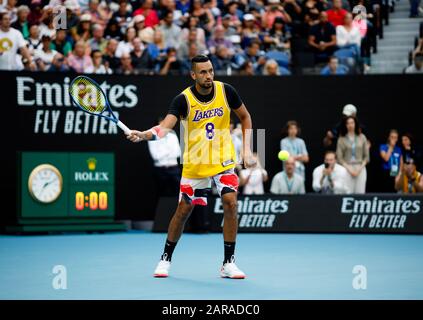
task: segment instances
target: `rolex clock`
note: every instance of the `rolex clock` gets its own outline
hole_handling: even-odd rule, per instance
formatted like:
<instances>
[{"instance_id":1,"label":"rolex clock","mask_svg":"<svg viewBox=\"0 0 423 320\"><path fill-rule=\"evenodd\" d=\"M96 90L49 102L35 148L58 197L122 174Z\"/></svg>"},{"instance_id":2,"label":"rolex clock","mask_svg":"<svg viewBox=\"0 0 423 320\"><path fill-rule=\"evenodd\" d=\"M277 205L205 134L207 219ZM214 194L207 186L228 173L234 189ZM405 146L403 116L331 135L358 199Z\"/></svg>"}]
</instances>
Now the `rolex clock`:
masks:
<instances>
[{"instance_id":1,"label":"rolex clock","mask_svg":"<svg viewBox=\"0 0 423 320\"><path fill-rule=\"evenodd\" d=\"M62 192L63 188L63 179L61 174L59 170L54 166L50 164L40 164L33 169L30 174L28 180L28 186L29 192L33 199L44 204L48 204L56 201Z\"/></svg>"}]
</instances>

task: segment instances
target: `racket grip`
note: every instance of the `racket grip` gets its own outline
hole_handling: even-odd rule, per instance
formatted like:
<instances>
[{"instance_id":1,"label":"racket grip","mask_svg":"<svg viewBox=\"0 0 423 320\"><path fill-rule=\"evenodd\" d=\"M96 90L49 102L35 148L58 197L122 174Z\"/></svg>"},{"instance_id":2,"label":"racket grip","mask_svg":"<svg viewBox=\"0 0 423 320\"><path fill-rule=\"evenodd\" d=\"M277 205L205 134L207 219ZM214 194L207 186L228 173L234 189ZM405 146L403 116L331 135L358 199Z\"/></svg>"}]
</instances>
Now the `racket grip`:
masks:
<instances>
[{"instance_id":1,"label":"racket grip","mask_svg":"<svg viewBox=\"0 0 423 320\"><path fill-rule=\"evenodd\" d=\"M123 130L126 135L129 135L131 131L128 127L119 120L117 123L117 126Z\"/></svg>"}]
</instances>

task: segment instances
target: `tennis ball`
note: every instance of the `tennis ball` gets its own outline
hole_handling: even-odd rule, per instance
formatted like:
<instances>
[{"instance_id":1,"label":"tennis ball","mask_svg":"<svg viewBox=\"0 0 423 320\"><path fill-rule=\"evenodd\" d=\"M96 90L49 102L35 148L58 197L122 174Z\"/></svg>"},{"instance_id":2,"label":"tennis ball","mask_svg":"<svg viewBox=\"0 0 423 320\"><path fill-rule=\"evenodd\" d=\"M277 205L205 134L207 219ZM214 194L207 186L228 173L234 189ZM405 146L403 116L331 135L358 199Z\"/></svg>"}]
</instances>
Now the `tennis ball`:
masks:
<instances>
[{"instance_id":1,"label":"tennis ball","mask_svg":"<svg viewBox=\"0 0 423 320\"><path fill-rule=\"evenodd\" d=\"M289 157L290 156L289 152L285 150L281 150L278 154L278 156L279 160L284 161L286 161Z\"/></svg>"}]
</instances>

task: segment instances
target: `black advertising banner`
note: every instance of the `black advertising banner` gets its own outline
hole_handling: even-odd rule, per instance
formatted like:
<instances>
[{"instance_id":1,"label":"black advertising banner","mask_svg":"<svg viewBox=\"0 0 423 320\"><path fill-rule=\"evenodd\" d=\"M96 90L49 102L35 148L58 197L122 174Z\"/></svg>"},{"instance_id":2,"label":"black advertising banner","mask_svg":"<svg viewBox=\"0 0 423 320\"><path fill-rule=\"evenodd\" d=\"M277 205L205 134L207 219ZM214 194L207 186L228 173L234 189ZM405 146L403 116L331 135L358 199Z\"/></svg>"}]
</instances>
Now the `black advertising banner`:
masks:
<instances>
[{"instance_id":1,"label":"black advertising banner","mask_svg":"<svg viewBox=\"0 0 423 320\"><path fill-rule=\"evenodd\" d=\"M292 195L286 196L274 195L252 196L238 196L238 219L240 232L333 232L370 233L423 233L423 196L386 195L380 194L370 194L366 195L347 195L343 196L333 195ZM166 231L168 224L176 206L177 198L162 198L159 203L154 226L154 231ZM223 210L221 198L208 198L208 212L210 221L211 231L218 232L222 231L223 217Z\"/></svg>"},{"instance_id":2,"label":"black advertising banner","mask_svg":"<svg viewBox=\"0 0 423 320\"><path fill-rule=\"evenodd\" d=\"M423 75L389 75L385 76L306 77L220 77L216 79L234 85L251 114L254 129L265 129L265 159L263 163L271 178L283 168L277 156L280 146L281 130L288 120L298 120L311 159L306 168L306 189L311 192L311 174L314 168L322 163L323 153L322 141L325 133L339 121L343 106L348 103L357 105L358 115L365 128L365 134L372 141L371 161L368 167L367 191L378 192L380 165L378 153L380 143L385 143L389 129L396 128L401 132L414 131L417 144L423 144L422 135L418 134L422 118L414 116L419 105ZM3 164L1 175L8 183L0 184L0 192L8 199L16 199L16 176L17 166L16 153L28 151L71 152L111 152L115 153L116 173L116 219L153 220L156 209L158 187L153 176L153 163L146 143L133 144L126 139L122 131L106 120L90 116L71 105L68 89L70 83L77 74L63 73L13 72L1 71L0 76L2 87L2 123L1 127ZM192 82L189 77L92 75L106 92L114 112L122 122L132 129L146 130L156 124L157 118L166 114L171 100ZM270 180L264 187L268 192ZM175 130L179 135L179 126Z\"/></svg>"}]
</instances>

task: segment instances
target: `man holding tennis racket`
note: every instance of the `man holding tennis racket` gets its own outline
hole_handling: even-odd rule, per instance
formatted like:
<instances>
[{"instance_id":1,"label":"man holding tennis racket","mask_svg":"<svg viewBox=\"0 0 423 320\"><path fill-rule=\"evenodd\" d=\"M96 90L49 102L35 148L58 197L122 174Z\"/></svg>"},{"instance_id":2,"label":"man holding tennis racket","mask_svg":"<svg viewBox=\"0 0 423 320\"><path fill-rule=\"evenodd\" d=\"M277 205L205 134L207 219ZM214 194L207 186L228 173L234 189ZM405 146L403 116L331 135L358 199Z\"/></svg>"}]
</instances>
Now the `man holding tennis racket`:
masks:
<instances>
[{"instance_id":1,"label":"man holding tennis racket","mask_svg":"<svg viewBox=\"0 0 423 320\"><path fill-rule=\"evenodd\" d=\"M235 245L238 225L237 214L237 201L238 177L234 171L236 156L230 133L230 116L231 110L237 115L241 122L243 134L243 153L244 165L248 167L253 165L257 161L252 154L250 146L252 123L250 115L235 89L228 84L214 80L214 71L210 59L204 55L198 55L191 60L191 76L195 83L173 99L167 115L160 125L143 132L132 130L127 138L133 142L161 138L171 129L175 126L179 117L184 129L184 139L183 170L180 184L179 203L170 223L164 251L154 273L154 277L168 277L173 251L182 234L185 224L195 205L207 205L207 194L211 187L211 181L213 180L222 199L224 214L224 224L223 228L224 242L224 260L220 273L222 277L236 279L245 279L245 274L236 265L234 261Z\"/></svg>"}]
</instances>

